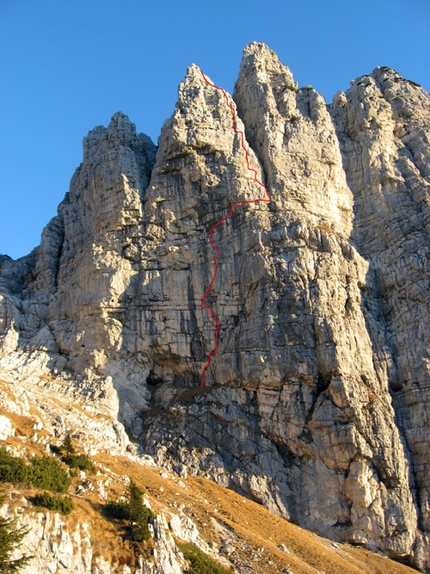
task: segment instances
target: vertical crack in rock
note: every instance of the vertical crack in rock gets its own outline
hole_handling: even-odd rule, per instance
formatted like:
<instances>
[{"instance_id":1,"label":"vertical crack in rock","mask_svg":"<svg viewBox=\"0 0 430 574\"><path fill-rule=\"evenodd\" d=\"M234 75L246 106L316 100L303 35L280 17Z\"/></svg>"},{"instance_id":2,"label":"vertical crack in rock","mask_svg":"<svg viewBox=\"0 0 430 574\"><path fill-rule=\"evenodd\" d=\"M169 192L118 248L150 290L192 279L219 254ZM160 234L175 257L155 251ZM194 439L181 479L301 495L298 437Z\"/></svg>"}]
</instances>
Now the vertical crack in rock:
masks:
<instances>
[{"instance_id":1,"label":"vertical crack in rock","mask_svg":"<svg viewBox=\"0 0 430 574\"><path fill-rule=\"evenodd\" d=\"M209 231L219 220L228 215L234 202L253 200L260 197L260 191L253 178L254 174L247 169L241 136L232 130L231 110L226 106L223 94L206 83L198 67L192 65L179 89L179 97L173 117L165 124L160 138L158 156L147 194L145 209L147 220L146 228L148 243L152 241L153 255L146 254L157 267L158 282L142 278L145 288L145 297L160 299L159 288L165 300L156 306L148 305L143 309L143 321L152 321L157 325L150 351L154 354L158 377L168 384L175 384L179 376L181 384L198 385L204 359L215 344L215 331L209 313L200 307L201 299L211 281L213 270L213 251L209 241ZM260 229L260 215L265 209L257 204L245 205L214 231L214 240L222 255L218 262L218 274L207 300L221 324L218 352L207 372L207 383L211 385L224 383L241 376L235 369L240 326L234 318L239 318L245 305L247 281L242 278L246 262L252 263L251 274L258 264L254 262ZM249 158L250 166L260 175L258 161L250 150ZM161 308L163 317L161 323L156 319ZM243 131L242 122L238 119L237 129ZM198 347L199 353L197 362L195 352ZM178 331L179 323L184 327Z\"/></svg>"}]
</instances>

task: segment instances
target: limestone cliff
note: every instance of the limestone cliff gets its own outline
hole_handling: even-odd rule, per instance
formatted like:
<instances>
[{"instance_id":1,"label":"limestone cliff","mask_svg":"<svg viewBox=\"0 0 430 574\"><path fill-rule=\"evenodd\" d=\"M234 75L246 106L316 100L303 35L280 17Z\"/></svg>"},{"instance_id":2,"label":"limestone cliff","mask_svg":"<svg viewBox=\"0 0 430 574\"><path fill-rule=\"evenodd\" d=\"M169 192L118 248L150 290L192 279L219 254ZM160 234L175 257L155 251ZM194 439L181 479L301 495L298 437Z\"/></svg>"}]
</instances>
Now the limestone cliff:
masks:
<instances>
[{"instance_id":1,"label":"limestone cliff","mask_svg":"<svg viewBox=\"0 0 430 574\"><path fill-rule=\"evenodd\" d=\"M330 107L312 87L299 89L290 72L264 44L251 44L245 50L233 98L207 83L197 66L192 65L180 87L175 112L163 127L157 148L119 112L107 128L95 128L84 141L84 160L73 177L69 193L42 235L41 246L19 261L0 258L0 319L1 363L16 370L44 368L90 396L99 409L119 418L145 450L184 475L204 475L247 494L282 516L338 540L350 541L430 569L429 429L430 335L429 298L429 94L385 67L352 83L347 93L338 93ZM229 213L233 203L262 197L249 166L270 191L271 202L237 205L232 216L212 232L220 254L217 277L207 299L220 323L219 344L200 390L201 370L215 344L215 324L200 303L214 273L214 252L209 241L209 230ZM248 168L240 134L250 157Z\"/></svg>"}]
</instances>

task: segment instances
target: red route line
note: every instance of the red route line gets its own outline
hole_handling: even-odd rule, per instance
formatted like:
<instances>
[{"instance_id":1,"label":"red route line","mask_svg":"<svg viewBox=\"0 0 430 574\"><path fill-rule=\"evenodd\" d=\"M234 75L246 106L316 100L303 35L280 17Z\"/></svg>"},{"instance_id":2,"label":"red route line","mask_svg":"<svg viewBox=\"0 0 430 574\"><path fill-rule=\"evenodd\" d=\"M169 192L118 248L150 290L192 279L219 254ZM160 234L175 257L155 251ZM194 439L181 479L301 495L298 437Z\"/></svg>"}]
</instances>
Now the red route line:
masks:
<instances>
[{"instance_id":1,"label":"red route line","mask_svg":"<svg viewBox=\"0 0 430 574\"><path fill-rule=\"evenodd\" d=\"M207 361L202 370L200 388L204 387L205 383L205 373L210 365L212 357L216 354L219 344L219 337L220 323L215 316L211 306L205 305L205 301L213 286L216 279L218 267L218 260L221 254L219 248L214 244L213 237L213 233L216 228L224 222L232 218L234 209L238 205L242 205L256 203L267 203L271 201L271 197L267 188L257 177L257 171L250 167L248 150L245 146L245 140L244 133L236 128L236 112L233 106L229 102L228 95L224 89L215 85L209 81L203 71L201 71L203 78L208 85L222 92L224 96L227 107L232 111L232 127L235 133L240 135L241 141L241 146L245 153L247 169L254 174L254 181L264 189L266 197L253 200L246 200L234 202L231 206L229 214L221 219L210 228L209 235L211 246L216 253L214 260L214 270L212 279L202 298L200 305L201 309L209 310L211 320L215 323L215 346L209 353L207 357Z\"/></svg>"}]
</instances>

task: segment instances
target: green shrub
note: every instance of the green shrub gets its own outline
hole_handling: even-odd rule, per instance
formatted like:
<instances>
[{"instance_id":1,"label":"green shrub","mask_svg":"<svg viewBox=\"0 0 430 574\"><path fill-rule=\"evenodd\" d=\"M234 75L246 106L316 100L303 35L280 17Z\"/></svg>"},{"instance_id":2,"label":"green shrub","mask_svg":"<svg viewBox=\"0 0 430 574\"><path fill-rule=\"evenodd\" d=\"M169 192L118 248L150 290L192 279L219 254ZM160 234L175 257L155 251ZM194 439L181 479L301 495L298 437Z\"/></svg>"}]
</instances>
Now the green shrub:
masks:
<instances>
[{"instance_id":1,"label":"green shrub","mask_svg":"<svg viewBox=\"0 0 430 574\"><path fill-rule=\"evenodd\" d=\"M56 495L51 495L45 492L46 493L40 494L35 496L32 501L34 505L46 508L52 510L57 511L64 515L70 514L74 508L74 504L72 499L69 496L63 497Z\"/></svg>"},{"instance_id":2,"label":"green shrub","mask_svg":"<svg viewBox=\"0 0 430 574\"><path fill-rule=\"evenodd\" d=\"M67 491L71 483L69 475L59 462L52 458L44 456L42 457L35 456L31 458L31 472L30 481L34 487L55 492L63 493Z\"/></svg>"},{"instance_id":3,"label":"green shrub","mask_svg":"<svg viewBox=\"0 0 430 574\"><path fill-rule=\"evenodd\" d=\"M37 488L44 489L56 492L66 492L70 485L71 481L66 471L58 461L51 457L40 457L36 456L32 457L28 464L24 459L10 455L3 447L0 451L0 481L9 482L16 484L31 484Z\"/></svg>"},{"instance_id":4,"label":"green shrub","mask_svg":"<svg viewBox=\"0 0 430 574\"><path fill-rule=\"evenodd\" d=\"M30 482L30 476L31 472L29 467L22 458L15 457L8 453L5 448L0 448L0 481L4 482L8 482L16 484L26 484Z\"/></svg>"},{"instance_id":5,"label":"green shrub","mask_svg":"<svg viewBox=\"0 0 430 574\"><path fill-rule=\"evenodd\" d=\"M129 519L130 515L130 506L128 501L108 501L105 507L105 511L108 517L114 519L125 520Z\"/></svg>"},{"instance_id":6,"label":"green shrub","mask_svg":"<svg viewBox=\"0 0 430 574\"><path fill-rule=\"evenodd\" d=\"M20 545L22 540L28 532L28 530L21 528L16 528L16 521L12 519L6 519L0 516L0 572L11 573L17 572L27 564L31 560L32 556L27 556L25 555L18 559L12 560L11 556ZM0 493L0 506L4 504L5 497L4 493Z\"/></svg>"},{"instance_id":7,"label":"green shrub","mask_svg":"<svg viewBox=\"0 0 430 574\"><path fill-rule=\"evenodd\" d=\"M142 496L143 498L143 490L138 487L132 480L130 480L129 487L129 499L130 517L131 539L137 542L142 542L151 538L151 533L148 526L149 519L156 516L143 503Z\"/></svg>"},{"instance_id":8,"label":"green shrub","mask_svg":"<svg viewBox=\"0 0 430 574\"><path fill-rule=\"evenodd\" d=\"M175 540L176 545L183 554L185 559L191 564L185 572L187 574L230 574L234 572L234 568L232 566L227 569L204 553L192 543L182 543Z\"/></svg>"},{"instance_id":9,"label":"green shrub","mask_svg":"<svg viewBox=\"0 0 430 574\"><path fill-rule=\"evenodd\" d=\"M130 480L127 500L123 501L109 501L104 508L109 517L128 521L128 527L131 540L138 542L144 542L152 537L148 524L150 520L156 516L153 512L144 505L142 500L143 492L132 480Z\"/></svg>"},{"instance_id":10,"label":"green shrub","mask_svg":"<svg viewBox=\"0 0 430 574\"><path fill-rule=\"evenodd\" d=\"M78 454L80 455L72 454L68 454L63 456L62 457L62 461L70 467L74 469L85 470L92 474L96 474L96 469L94 465L90 459L87 454Z\"/></svg>"},{"instance_id":11,"label":"green shrub","mask_svg":"<svg viewBox=\"0 0 430 574\"><path fill-rule=\"evenodd\" d=\"M68 433L65 438L65 439L60 447L60 451L72 455L76 452L72 442L70 433Z\"/></svg>"},{"instance_id":12,"label":"green shrub","mask_svg":"<svg viewBox=\"0 0 430 574\"><path fill-rule=\"evenodd\" d=\"M51 445L51 450L56 454L60 455L62 461L72 469L87 471L92 474L96 474L96 468L90 458L85 454L77 454L72 442L71 435L67 434L62 444L58 447Z\"/></svg>"}]
</instances>

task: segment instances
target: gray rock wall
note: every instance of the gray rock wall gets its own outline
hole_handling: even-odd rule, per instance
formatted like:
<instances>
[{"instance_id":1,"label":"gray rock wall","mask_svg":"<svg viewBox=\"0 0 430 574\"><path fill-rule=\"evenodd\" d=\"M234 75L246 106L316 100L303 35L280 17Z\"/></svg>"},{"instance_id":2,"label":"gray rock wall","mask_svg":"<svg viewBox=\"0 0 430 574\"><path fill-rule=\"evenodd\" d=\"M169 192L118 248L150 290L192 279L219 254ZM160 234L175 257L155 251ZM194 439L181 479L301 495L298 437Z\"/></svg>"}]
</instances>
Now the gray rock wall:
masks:
<instances>
[{"instance_id":1,"label":"gray rock wall","mask_svg":"<svg viewBox=\"0 0 430 574\"><path fill-rule=\"evenodd\" d=\"M331 107L311 87L299 89L290 72L266 46L252 43L245 51L233 98L228 96L249 153L249 165L270 190L271 202L235 206L232 218L214 229L213 239L220 252L217 278L206 300L220 322L219 347L206 372L204 388L199 389L202 368L215 344L215 325L200 303L214 273L214 252L209 241L209 229L229 213L233 202L261 198L262 190L247 167L240 134L232 129L233 115L222 92L207 83L197 66L191 66L179 89L175 111L162 129L158 149L119 112L107 128L96 128L85 138L83 162L73 177L69 193L43 234L40 248L16 263L5 256L0 259L0 342L4 359L27 364L43 351L52 372L67 372L78 385L102 389L95 395L101 407L115 412L146 449L183 473L204 474L225 485L242 490L280 514L331 537L364 545L428 568L429 490L428 478L429 396L429 194L429 94L389 69L381 68L351 84L349 92L337 94ZM107 379L117 392L117 400L103 393Z\"/></svg>"}]
</instances>

